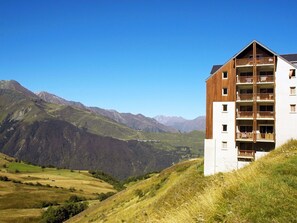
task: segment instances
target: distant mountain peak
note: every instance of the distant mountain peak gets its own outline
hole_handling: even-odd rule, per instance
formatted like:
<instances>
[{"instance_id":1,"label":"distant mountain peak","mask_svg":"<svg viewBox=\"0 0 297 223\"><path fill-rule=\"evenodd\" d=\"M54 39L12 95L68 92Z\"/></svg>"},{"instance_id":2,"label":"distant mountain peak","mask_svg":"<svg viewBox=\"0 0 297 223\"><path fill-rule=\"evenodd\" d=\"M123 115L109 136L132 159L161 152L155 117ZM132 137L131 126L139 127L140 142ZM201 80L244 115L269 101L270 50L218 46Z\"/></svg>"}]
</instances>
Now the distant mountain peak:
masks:
<instances>
[{"instance_id":1,"label":"distant mountain peak","mask_svg":"<svg viewBox=\"0 0 297 223\"><path fill-rule=\"evenodd\" d=\"M200 116L192 120L188 120L182 117L178 116L168 116L160 115L153 118L161 124L171 127L172 127L182 132L188 132L196 130L203 131L205 131L205 125L206 119L205 121L205 116Z\"/></svg>"},{"instance_id":2,"label":"distant mountain peak","mask_svg":"<svg viewBox=\"0 0 297 223\"><path fill-rule=\"evenodd\" d=\"M38 98L35 94L24 87L21 84L14 80L1 80L0 83L0 89L2 89L13 90L23 94L28 97L36 99Z\"/></svg>"}]
</instances>

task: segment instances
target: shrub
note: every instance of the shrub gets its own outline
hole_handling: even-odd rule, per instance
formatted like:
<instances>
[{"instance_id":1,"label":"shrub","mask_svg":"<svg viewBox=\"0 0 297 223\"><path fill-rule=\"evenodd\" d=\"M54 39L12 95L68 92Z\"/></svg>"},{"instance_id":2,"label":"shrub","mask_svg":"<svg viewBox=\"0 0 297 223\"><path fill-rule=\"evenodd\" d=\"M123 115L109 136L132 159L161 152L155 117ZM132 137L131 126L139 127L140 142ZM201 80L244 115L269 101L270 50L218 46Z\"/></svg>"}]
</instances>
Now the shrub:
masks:
<instances>
[{"instance_id":1,"label":"shrub","mask_svg":"<svg viewBox=\"0 0 297 223\"><path fill-rule=\"evenodd\" d=\"M10 181L10 179L6 176L0 176L0 181Z\"/></svg>"},{"instance_id":2,"label":"shrub","mask_svg":"<svg viewBox=\"0 0 297 223\"><path fill-rule=\"evenodd\" d=\"M98 198L101 202L102 201L106 199L115 194L114 192L109 192L107 193L102 193L98 194Z\"/></svg>"},{"instance_id":3,"label":"shrub","mask_svg":"<svg viewBox=\"0 0 297 223\"><path fill-rule=\"evenodd\" d=\"M67 203L58 207L50 207L43 213L41 222L46 223L61 223L79 213L86 209L88 205L86 204L88 203L74 203L71 202Z\"/></svg>"},{"instance_id":4,"label":"shrub","mask_svg":"<svg viewBox=\"0 0 297 223\"><path fill-rule=\"evenodd\" d=\"M68 200L67 202L73 202L74 203L86 200L86 198L84 197L80 197L76 195L72 195Z\"/></svg>"}]
</instances>

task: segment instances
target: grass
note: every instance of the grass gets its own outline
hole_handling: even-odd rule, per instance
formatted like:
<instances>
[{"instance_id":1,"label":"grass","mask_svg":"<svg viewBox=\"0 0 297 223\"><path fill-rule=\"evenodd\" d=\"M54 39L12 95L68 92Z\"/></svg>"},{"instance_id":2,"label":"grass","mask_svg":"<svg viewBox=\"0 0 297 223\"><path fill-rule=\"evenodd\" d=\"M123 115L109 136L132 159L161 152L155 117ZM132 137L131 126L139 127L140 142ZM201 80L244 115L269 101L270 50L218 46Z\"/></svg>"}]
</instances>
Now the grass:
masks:
<instances>
[{"instance_id":1,"label":"grass","mask_svg":"<svg viewBox=\"0 0 297 223\"><path fill-rule=\"evenodd\" d=\"M291 141L275 150L265 157L239 170L228 173L220 173L213 176L203 177L203 161L198 159L181 163L171 167L163 171L159 174L155 174L150 178L139 182L132 185L125 190L117 194L101 203L94 206L77 216L69 220L69 222L174 222L264 222L297 222L296 212L297 204L297 141Z\"/></svg>"},{"instance_id":2,"label":"grass","mask_svg":"<svg viewBox=\"0 0 297 223\"><path fill-rule=\"evenodd\" d=\"M16 161L15 159L0 153L0 177L7 177L9 181L0 181L0 222L39 222L42 214L42 207L44 203L56 203L60 204L64 202L74 195L91 199L90 202L91 206L99 202L98 198L98 194L111 192L115 192L113 186L101 180L94 178L86 171L71 170L51 168L44 168Z\"/></svg>"}]
</instances>

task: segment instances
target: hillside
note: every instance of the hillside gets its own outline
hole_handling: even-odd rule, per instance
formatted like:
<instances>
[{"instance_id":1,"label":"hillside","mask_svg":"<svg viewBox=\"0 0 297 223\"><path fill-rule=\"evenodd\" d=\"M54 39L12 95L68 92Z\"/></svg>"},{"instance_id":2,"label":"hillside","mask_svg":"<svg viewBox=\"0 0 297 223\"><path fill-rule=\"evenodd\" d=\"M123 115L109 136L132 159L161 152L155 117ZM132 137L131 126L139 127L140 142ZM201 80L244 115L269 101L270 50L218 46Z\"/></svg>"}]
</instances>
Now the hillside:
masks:
<instances>
[{"instance_id":1,"label":"hillside","mask_svg":"<svg viewBox=\"0 0 297 223\"><path fill-rule=\"evenodd\" d=\"M86 171L82 171L61 169L40 167L18 161L13 158L0 153L0 222L31 222L39 222L44 207L53 204L57 205L62 203L69 199L71 196L75 195L89 200L90 206L95 201L99 193L115 192L113 186L101 180L94 178Z\"/></svg>"},{"instance_id":2,"label":"hillside","mask_svg":"<svg viewBox=\"0 0 297 223\"><path fill-rule=\"evenodd\" d=\"M171 222L289 222L296 222L297 192L297 141L291 141L275 150L265 157L240 170L229 173L222 173L207 177L203 177L203 160L197 160L188 161L178 164L163 171L159 174L155 174L151 178L132 184L124 191L117 194L105 201L92 207L73 218L69 222Z\"/></svg>"},{"instance_id":3,"label":"hillside","mask_svg":"<svg viewBox=\"0 0 297 223\"><path fill-rule=\"evenodd\" d=\"M189 132L197 130L200 131L205 131L206 121L205 116L200 116L192 120L188 120L181 117L177 117L173 116L172 117L168 116L161 116L163 115L154 117L158 122L166 126L174 128L180 131L181 132Z\"/></svg>"},{"instance_id":4,"label":"hillside","mask_svg":"<svg viewBox=\"0 0 297 223\"><path fill-rule=\"evenodd\" d=\"M131 176L142 175L148 172L159 171L183 159L197 155L202 151L201 138L200 133L193 133L199 137L198 142L187 140L187 136L176 133L148 133L132 129L111 119L87 110L67 105L61 105L49 103L39 98L31 92L14 81L1 81L0 94L0 151L11 156L39 165L51 165L73 169L97 170L101 170L110 174L119 179L123 179Z\"/></svg>"}]
</instances>

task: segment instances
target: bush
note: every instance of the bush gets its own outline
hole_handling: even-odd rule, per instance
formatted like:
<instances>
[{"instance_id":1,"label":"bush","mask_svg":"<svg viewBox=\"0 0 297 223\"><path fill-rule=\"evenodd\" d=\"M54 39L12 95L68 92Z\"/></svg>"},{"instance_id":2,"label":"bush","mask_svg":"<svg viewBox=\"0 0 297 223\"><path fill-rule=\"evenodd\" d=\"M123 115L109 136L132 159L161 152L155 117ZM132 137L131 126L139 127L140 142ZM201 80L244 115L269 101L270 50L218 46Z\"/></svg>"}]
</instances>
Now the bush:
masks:
<instances>
[{"instance_id":1,"label":"bush","mask_svg":"<svg viewBox=\"0 0 297 223\"><path fill-rule=\"evenodd\" d=\"M10 179L6 176L0 176L0 181L10 181Z\"/></svg>"},{"instance_id":2,"label":"bush","mask_svg":"<svg viewBox=\"0 0 297 223\"><path fill-rule=\"evenodd\" d=\"M68 200L67 202L73 202L74 203L86 200L86 198L84 197L80 197L76 195L72 195Z\"/></svg>"},{"instance_id":3,"label":"bush","mask_svg":"<svg viewBox=\"0 0 297 223\"><path fill-rule=\"evenodd\" d=\"M115 194L114 192L109 192L107 193L101 193L98 195L98 199L101 201L105 200L106 199Z\"/></svg>"},{"instance_id":4,"label":"bush","mask_svg":"<svg viewBox=\"0 0 297 223\"><path fill-rule=\"evenodd\" d=\"M61 223L65 221L70 218L86 209L88 205L86 204L88 203L74 203L70 202L55 208L56 207L50 207L43 213L41 222L46 223Z\"/></svg>"},{"instance_id":5,"label":"bush","mask_svg":"<svg viewBox=\"0 0 297 223\"><path fill-rule=\"evenodd\" d=\"M124 189L125 188L121 182L115 179L111 176L101 171L89 171L89 172L93 177L104 181L112 185L113 185L114 188L118 191L120 191Z\"/></svg>"}]
</instances>

